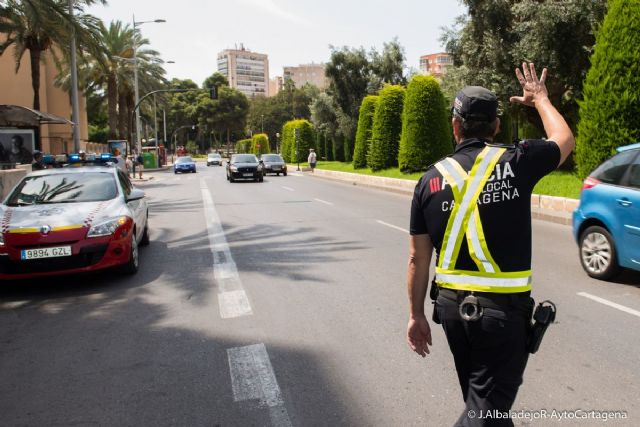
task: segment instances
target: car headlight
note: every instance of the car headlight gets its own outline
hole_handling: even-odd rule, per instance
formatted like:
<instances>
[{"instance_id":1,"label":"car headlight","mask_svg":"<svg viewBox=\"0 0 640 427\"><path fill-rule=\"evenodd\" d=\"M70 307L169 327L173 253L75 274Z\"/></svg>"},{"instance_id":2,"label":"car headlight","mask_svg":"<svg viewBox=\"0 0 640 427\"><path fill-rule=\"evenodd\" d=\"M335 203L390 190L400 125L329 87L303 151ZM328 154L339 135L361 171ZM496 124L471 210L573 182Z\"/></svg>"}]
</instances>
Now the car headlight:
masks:
<instances>
[{"instance_id":1,"label":"car headlight","mask_svg":"<svg viewBox=\"0 0 640 427\"><path fill-rule=\"evenodd\" d=\"M238 168L237 170L237 167L232 165L229 169L234 172L237 172Z\"/></svg>"},{"instance_id":2,"label":"car headlight","mask_svg":"<svg viewBox=\"0 0 640 427\"><path fill-rule=\"evenodd\" d=\"M124 216L122 216L115 218L111 218L102 222L92 226L88 232L87 237L95 237L106 236L114 234L117 229L121 226L127 223L128 217Z\"/></svg>"}]
</instances>

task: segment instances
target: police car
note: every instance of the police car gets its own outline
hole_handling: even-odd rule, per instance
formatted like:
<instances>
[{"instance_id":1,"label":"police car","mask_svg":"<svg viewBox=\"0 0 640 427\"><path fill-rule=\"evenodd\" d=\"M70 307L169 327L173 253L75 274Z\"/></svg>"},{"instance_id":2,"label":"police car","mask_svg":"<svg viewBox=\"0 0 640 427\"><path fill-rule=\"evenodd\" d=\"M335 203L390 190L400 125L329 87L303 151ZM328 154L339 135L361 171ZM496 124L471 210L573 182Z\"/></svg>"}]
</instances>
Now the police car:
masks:
<instances>
[{"instance_id":1,"label":"police car","mask_svg":"<svg viewBox=\"0 0 640 427\"><path fill-rule=\"evenodd\" d=\"M68 163L28 174L17 185L0 206L0 280L5 282L11 280L91 271L115 267L128 274L136 273L139 266L139 256L138 247L149 243L148 220L148 208L143 191L134 187L125 173L119 168L114 166L110 155L80 161L79 157L70 156Z\"/></svg>"}]
</instances>

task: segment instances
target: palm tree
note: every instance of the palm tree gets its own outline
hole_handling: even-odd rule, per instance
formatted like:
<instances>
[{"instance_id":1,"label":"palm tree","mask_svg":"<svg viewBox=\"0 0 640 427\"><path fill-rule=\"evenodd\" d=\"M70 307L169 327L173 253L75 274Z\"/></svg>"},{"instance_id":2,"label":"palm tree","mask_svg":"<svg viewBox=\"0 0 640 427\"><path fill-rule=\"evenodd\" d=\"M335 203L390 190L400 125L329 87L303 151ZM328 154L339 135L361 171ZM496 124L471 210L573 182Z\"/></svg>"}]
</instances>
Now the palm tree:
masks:
<instances>
[{"instance_id":1,"label":"palm tree","mask_svg":"<svg viewBox=\"0 0 640 427\"><path fill-rule=\"evenodd\" d=\"M30 59L32 87L34 92L33 107L36 111L40 109L40 64L43 52L50 51L55 57L57 53L53 46L64 47L70 45L71 38L74 33L78 44L90 48L97 46L97 39L99 20L93 16L84 13L84 6L99 2L104 4L104 0L76 0L74 16L69 12L67 0L6 0L0 8L0 32L5 34L5 39L0 45L0 55L4 54L7 48L13 45L17 74L23 56L28 50Z\"/></svg>"}]
</instances>

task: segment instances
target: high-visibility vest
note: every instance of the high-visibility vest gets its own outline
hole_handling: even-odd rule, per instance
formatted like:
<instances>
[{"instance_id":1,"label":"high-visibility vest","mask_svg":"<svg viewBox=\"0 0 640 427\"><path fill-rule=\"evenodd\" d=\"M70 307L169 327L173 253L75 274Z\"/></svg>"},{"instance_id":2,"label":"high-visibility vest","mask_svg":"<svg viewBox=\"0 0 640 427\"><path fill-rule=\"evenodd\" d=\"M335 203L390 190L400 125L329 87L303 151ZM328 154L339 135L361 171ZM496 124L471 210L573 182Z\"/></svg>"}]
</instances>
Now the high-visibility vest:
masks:
<instances>
[{"instance_id":1,"label":"high-visibility vest","mask_svg":"<svg viewBox=\"0 0 640 427\"><path fill-rule=\"evenodd\" d=\"M457 290L502 293L517 293L531 290L531 270L511 272L503 272L492 257L487 245L478 209L477 201L488 179L506 148L487 146L478 155L468 175L458 162L451 158L447 158L434 165L451 187L455 202L448 221L436 269L435 281L442 287ZM455 269L462 242L465 235L470 256L477 266L479 271L459 270Z\"/></svg>"}]
</instances>

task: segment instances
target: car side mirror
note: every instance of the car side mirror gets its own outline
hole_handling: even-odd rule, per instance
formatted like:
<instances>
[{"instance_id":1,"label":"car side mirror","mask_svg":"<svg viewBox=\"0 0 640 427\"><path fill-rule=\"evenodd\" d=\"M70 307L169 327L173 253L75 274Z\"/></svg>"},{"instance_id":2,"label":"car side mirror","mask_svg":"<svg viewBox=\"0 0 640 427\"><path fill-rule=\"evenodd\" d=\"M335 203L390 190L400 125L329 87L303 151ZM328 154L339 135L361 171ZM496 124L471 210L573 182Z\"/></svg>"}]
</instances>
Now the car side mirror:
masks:
<instances>
[{"instance_id":1,"label":"car side mirror","mask_svg":"<svg viewBox=\"0 0 640 427\"><path fill-rule=\"evenodd\" d=\"M129 202L142 199L146 196L144 191L140 189L134 188L128 196L126 196L126 201Z\"/></svg>"}]
</instances>

